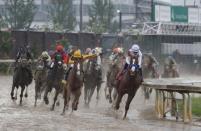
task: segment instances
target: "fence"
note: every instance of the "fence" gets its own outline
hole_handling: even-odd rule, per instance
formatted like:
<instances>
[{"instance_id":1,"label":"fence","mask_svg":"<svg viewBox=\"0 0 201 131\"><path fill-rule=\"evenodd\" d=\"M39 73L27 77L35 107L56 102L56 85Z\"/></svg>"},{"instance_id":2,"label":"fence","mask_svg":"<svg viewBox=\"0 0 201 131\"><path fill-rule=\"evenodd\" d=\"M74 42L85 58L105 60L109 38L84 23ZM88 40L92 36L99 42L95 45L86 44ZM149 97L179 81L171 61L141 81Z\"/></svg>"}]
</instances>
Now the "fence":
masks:
<instances>
[{"instance_id":1,"label":"fence","mask_svg":"<svg viewBox=\"0 0 201 131\"><path fill-rule=\"evenodd\" d=\"M77 46L81 49L83 50L88 47L95 47L96 44L100 36L100 35L95 34L91 33L62 33L48 32L44 32L26 31L11 31L11 37L12 41L11 42L12 48L9 54L9 57L14 58L16 54L19 47L22 46L29 44L36 58L43 50L50 50L52 47L56 42L56 41L60 40L64 38L68 40L71 45ZM0 39L4 39L2 37L4 36L0 35ZM0 56L1 58L4 56ZM2 44L1 42L0 44Z\"/></svg>"}]
</instances>

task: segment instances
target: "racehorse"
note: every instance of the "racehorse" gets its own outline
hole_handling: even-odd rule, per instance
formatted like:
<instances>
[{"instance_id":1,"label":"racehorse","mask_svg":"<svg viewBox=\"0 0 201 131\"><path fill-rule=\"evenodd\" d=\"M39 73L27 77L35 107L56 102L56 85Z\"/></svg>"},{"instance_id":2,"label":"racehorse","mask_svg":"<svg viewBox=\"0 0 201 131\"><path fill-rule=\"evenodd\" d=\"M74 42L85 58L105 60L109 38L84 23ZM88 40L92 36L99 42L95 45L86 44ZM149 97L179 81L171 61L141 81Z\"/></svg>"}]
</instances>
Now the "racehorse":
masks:
<instances>
[{"instance_id":1,"label":"racehorse","mask_svg":"<svg viewBox=\"0 0 201 131\"><path fill-rule=\"evenodd\" d=\"M34 106L36 107L37 103L37 99L41 99L41 93L45 90L47 78L48 69L47 62L45 60L41 60L37 63L39 64L37 65L34 77L35 81L35 102Z\"/></svg>"},{"instance_id":2,"label":"racehorse","mask_svg":"<svg viewBox=\"0 0 201 131\"><path fill-rule=\"evenodd\" d=\"M89 60L83 63L85 65L84 74L84 96L85 104L89 106L90 101L96 87L97 87L97 96L96 98L98 102L99 96L99 92L102 82L101 76L102 77L101 69L98 64L97 66L97 62L96 60L98 59L92 59L94 60Z\"/></svg>"},{"instance_id":3,"label":"racehorse","mask_svg":"<svg viewBox=\"0 0 201 131\"><path fill-rule=\"evenodd\" d=\"M32 81L33 77L31 69L30 64L27 60L23 59L19 59L19 61L16 66L15 69L13 77L13 81L12 88L10 95L11 95L11 99L17 99L17 91L20 85L21 89L20 100L20 105L22 105L23 92L24 92L26 86L28 89L28 85L30 85ZM16 93L14 98L13 94L14 96L14 91L16 87ZM27 91L25 94L25 97L27 97Z\"/></svg>"},{"instance_id":4,"label":"racehorse","mask_svg":"<svg viewBox=\"0 0 201 131\"><path fill-rule=\"evenodd\" d=\"M142 80L142 78L140 74L139 68L137 64L134 64L134 62L131 62L131 63L128 67L125 72L122 76L122 77L119 81L116 87L117 88L117 92L118 94L117 99L115 105L115 109L117 110L119 109L122 98L125 94L128 94L128 96L125 108L125 113L123 119L125 119L126 118L129 107L130 104L136 93L138 89L141 84Z\"/></svg>"},{"instance_id":5,"label":"racehorse","mask_svg":"<svg viewBox=\"0 0 201 131\"><path fill-rule=\"evenodd\" d=\"M164 72L162 76L164 78L174 78L179 77L179 73L178 73L176 65L172 65L172 67L168 66L170 65L165 65L164 68Z\"/></svg>"},{"instance_id":6,"label":"racehorse","mask_svg":"<svg viewBox=\"0 0 201 131\"><path fill-rule=\"evenodd\" d=\"M54 110L55 104L57 100L57 98L60 92L61 94L63 90L63 86L62 81L64 77L64 74L63 63L60 55L57 55L57 58L55 59L53 68L49 70L47 77L47 81L46 86L47 84L44 95L44 100L46 104L49 104L48 95L48 93L52 91L53 87L56 91L54 98L53 104L51 108L51 110Z\"/></svg>"},{"instance_id":7,"label":"racehorse","mask_svg":"<svg viewBox=\"0 0 201 131\"><path fill-rule=\"evenodd\" d=\"M75 60L72 68L69 73L69 75L67 79L67 83L64 87L63 95L64 101L63 114L62 112L63 116L65 114L65 110L68 109L69 103L72 95L73 98L72 103L72 113L73 111L73 110L77 110L78 106L79 100L80 97L83 84L83 67L82 62L76 61Z\"/></svg>"},{"instance_id":8,"label":"racehorse","mask_svg":"<svg viewBox=\"0 0 201 131\"><path fill-rule=\"evenodd\" d=\"M116 77L120 70L122 66L123 62L122 63L123 57L119 57L115 59L111 64L107 74L107 81L105 89L105 93L106 99L109 99L109 103L113 103L111 102L114 101L115 100L117 95L115 87L116 85ZM113 91L113 101L112 99L112 90ZM108 96L107 94L107 88L109 92Z\"/></svg>"},{"instance_id":9,"label":"racehorse","mask_svg":"<svg viewBox=\"0 0 201 131\"><path fill-rule=\"evenodd\" d=\"M156 63L152 63L155 61L152 60L153 58L147 54L144 54L143 57L142 67L143 73L143 77L146 78L159 78L159 75ZM145 99L149 99L150 97L150 95L152 91L152 89L144 88L142 88L144 93Z\"/></svg>"}]
</instances>

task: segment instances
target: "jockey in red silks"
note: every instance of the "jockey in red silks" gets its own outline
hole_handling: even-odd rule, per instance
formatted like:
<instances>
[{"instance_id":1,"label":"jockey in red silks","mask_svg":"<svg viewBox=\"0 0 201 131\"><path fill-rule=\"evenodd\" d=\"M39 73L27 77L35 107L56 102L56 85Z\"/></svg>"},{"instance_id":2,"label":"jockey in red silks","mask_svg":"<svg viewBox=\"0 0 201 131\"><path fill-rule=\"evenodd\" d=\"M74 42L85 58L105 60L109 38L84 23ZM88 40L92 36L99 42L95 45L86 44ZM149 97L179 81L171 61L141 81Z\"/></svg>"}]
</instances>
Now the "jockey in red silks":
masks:
<instances>
[{"instance_id":1,"label":"jockey in red silks","mask_svg":"<svg viewBox=\"0 0 201 131\"><path fill-rule=\"evenodd\" d=\"M63 59L63 64L64 68L66 68L69 61L69 57L68 54L65 53L64 48L61 44L58 44L56 47L56 49L54 53L51 57L52 60L54 61L57 54L61 55L62 61ZM50 67L52 68L54 66L54 62L53 61Z\"/></svg>"}]
</instances>

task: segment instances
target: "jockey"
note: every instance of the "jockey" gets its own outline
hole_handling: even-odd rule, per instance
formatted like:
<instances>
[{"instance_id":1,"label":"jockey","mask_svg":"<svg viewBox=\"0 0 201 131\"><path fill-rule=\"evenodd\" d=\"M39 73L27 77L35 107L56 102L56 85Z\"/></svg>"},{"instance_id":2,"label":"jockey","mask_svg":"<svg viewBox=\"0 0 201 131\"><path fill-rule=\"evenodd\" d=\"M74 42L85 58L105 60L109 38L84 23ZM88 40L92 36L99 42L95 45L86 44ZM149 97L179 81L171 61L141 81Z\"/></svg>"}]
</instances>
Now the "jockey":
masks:
<instances>
[{"instance_id":1,"label":"jockey","mask_svg":"<svg viewBox=\"0 0 201 131\"><path fill-rule=\"evenodd\" d=\"M17 63L19 59L27 59L28 61L33 59L32 52L31 54L30 46L23 47L21 46L18 51L16 59L16 61Z\"/></svg>"},{"instance_id":2,"label":"jockey","mask_svg":"<svg viewBox=\"0 0 201 131\"><path fill-rule=\"evenodd\" d=\"M63 62L63 66L65 70L67 67L68 62L69 60L69 56L65 53L64 48L61 44L59 44L56 46L56 50L52 56L52 60L54 61L56 56L59 54L60 55L61 55ZM52 62L50 66L52 69L54 65L54 62Z\"/></svg>"},{"instance_id":3,"label":"jockey","mask_svg":"<svg viewBox=\"0 0 201 131\"><path fill-rule=\"evenodd\" d=\"M153 74L154 77L154 74L158 75L157 68L157 67L159 64L155 57L151 54L153 53L147 53L149 54L145 54L149 57L150 61L150 66L147 68L151 68L149 69L152 70Z\"/></svg>"},{"instance_id":4,"label":"jockey","mask_svg":"<svg viewBox=\"0 0 201 131\"><path fill-rule=\"evenodd\" d=\"M130 50L129 48L128 55L126 58L126 62L122 71L117 75L117 79L119 79L119 78L124 72L128 67L129 66L131 61L133 60L131 59L135 59L135 62L139 67L140 74L142 78L142 82L143 81L142 70L141 66L142 68L142 54L140 50L140 47L136 44L134 44L131 48Z\"/></svg>"},{"instance_id":5,"label":"jockey","mask_svg":"<svg viewBox=\"0 0 201 131\"><path fill-rule=\"evenodd\" d=\"M50 64L51 60L51 58L47 51L43 51L41 55L39 56L38 61L44 61L46 64L46 66Z\"/></svg>"},{"instance_id":6,"label":"jockey","mask_svg":"<svg viewBox=\"0 0 201 131\"><path fill-rule=\"evenodd\" d=\"M166 66L170 69L174 69L175 68L177 64L175 60L172 56L168 56L168 58L166 58L165 62L165 66Z\"/></svg>"},{"instance_id":7,"label":"jockey","mask_svg":"<svg viewBox=\"0 0 201 131\"><path fill-rule=\"evenodd\" d=\"M119 47L115 48L114 48L112 53L109 57L110 60L114 62L117 58L119 56L123 54L124 53L123 48Z\"/></svg>"},{"instance_id":8,"label":"jockey","mask_svg":"<svg viewBox=\"0 0 201 131\"><path fill-rule=\"evenodd\" d=\"M85 54L91 54L92 52L91 48L87 48L85 51Z\"/></svg>"}]
</instances>

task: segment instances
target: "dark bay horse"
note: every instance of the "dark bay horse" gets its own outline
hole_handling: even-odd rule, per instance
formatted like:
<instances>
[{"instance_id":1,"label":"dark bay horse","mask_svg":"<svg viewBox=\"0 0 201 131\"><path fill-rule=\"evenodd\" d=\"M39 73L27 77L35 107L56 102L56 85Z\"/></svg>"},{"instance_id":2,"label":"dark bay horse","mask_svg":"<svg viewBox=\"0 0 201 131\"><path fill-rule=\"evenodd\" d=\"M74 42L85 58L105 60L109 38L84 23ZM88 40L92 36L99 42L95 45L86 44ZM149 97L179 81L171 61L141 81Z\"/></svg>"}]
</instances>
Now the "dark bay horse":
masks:
<instances>
[{"instance_id":1,"label":"dark bay horse","mask_svg":"<svg viewBox=\"0 0 201 131\"><path fill-rule=\"evenodd\" d=\"M120 70L123 64L123 58L125 57L121 56L119 57L117 57L116 60L113 61L109 66L110 66L107 74L107 81L105 89L105 95L108 100L109 98L109 103L113 103L111 102L114 101L116 97L117 93L115 92L116 88L115 90L116 82L116 77ZM113 101L112 98L112 90L113 92ZM107 94L107 89L108 91L109 94Z\"/></svg>"},{"instance_id":2,"label":"dark bay horse","mask_svg":"<svg viewBox=\"0 0 201 131\"><path fill-rule=\"evenodd\" d=\"M117 98L115 105L115 109L119 109L122 98L125 94L128 94L128 96L125 108L125 113L123 119L125 119L126 118L129 107L130 104L136 93L138 89L141 84L142 78L140 74L139 69L136 64L130 64L125 73L123 74L122 78L117 85L117 87L116 85L118 95Z\"/></svg>"},{"instance_id":3,"label":"dark bay horse","mask_svg":"<svg viewBox=\"0 0 201 131\"><path fill-rule=\"evenodd\" d=\"M38 63L38 64L36 68L35 75L34 73L35 85L35 102L34 106L38 105L37 104L37 99L41 99L41 93L45 90L47 81L47 77L48 71L47 61L43 60L40 60Z\"/></svg>"},{"instance_id":4,"label":"dark bay horse","mask_svg":"<svg viewBox=\"0 0 201 131\"><path fill-rule=\"evenodd\" d=\"M72 69L70 70L69 75L67 79L67 83L64 87L63 95L64 101L63 114L62 112L63 116L65 114L65 110L68 109L69 103L72 98L73 98L72 103L72 111L75 110L77 110L80 96L81 95L81 91L83 86L83 67L82 62L76 60L73 65Z\"/></svg>"},{"instance_id":5,"label":"dark bay horse","mask_svg":"<svg viewBox=\"0 0 201 131\"><path fill-rule=\"evenodd\" d=\"M44 100L46 104L49 104L48 95L48 93L52 91L53 87L56 91L54 98L53 104L51 108L51 110L54 110L55 104L57 100L57 98L60 92L61 94L63 90L63 86L62 81L64 77L64 71L62 63L63 65L63 63L61 59L55 59L53 68L48 71L46 87L44 95Z\"/></svg>"},{"instance_id":6,"label":"dark bay horse","mask_svg":"<svg viewBox=\"0 0 201 131\"><path fill-rule=\"evenodd\" d=\"M33 77L30 64L27 60L23 59L20 59L16 66L14 71L13 80L12 89L10 95L11 95L11 99L17 99L17 91L20 85L21 89L20 100L20 105L22 105L23 92L24 92L26 86L28 89L28 85L30 85L33 79ZM14 91L16 87L16 93L14 98L13 94L14 96ZM27 93L26 92L25 97L27 97Z\"/></svg>"},{"instance_id":7,"label":"dark bay horse","mask_svg":"<svg viewBox=\"0 0 201 131\"><path fill-rule=\"evenodd\" d=\"M99 96L99 92L102 82L102 73L101 69L97 63L96 59L92 59L94 60L89 60L84 63L85 67L84 72L84 96L85 104L88 105L89 105L92 96L96 87L97 87L97 96L96 98L98 102Z\"/></svg>"}]
</instances>

